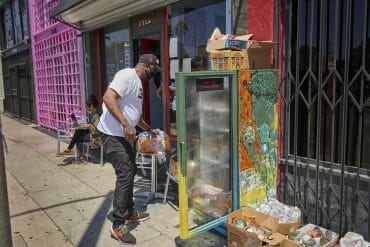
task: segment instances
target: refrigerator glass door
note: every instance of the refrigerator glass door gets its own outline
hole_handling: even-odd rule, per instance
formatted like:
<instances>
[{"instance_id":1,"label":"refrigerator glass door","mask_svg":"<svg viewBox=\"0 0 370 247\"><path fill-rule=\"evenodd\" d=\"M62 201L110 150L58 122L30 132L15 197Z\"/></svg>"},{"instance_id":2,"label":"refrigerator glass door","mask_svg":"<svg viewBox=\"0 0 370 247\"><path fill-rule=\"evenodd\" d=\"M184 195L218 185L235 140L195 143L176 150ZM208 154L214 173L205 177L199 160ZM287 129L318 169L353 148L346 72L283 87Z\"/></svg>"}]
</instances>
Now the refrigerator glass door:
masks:
<instances>
[{"instance_id":1,"label":"refrigerator glass door","mask_svg":"<svg viewBox=\"0 0 370 247\"><path fill-rule=\"evenodd\" d=\"M185 235L192 236L191 231L197 232L211 228L223 221L222 217L226 217L233 207L232 196L233 198L232 171L232 144L231 95L233 77L229 75L216 75L212 76L184 77L183 90L183 101L180 107L184 124L179 128L184 135L177 137L182 139L183 147L181 164L183 173L185 177L184 190L186 200L180 200L180 210L185 211L186 219L182 221L180 219L180 224L185 222Z\"/></svg>"}]
</instances>

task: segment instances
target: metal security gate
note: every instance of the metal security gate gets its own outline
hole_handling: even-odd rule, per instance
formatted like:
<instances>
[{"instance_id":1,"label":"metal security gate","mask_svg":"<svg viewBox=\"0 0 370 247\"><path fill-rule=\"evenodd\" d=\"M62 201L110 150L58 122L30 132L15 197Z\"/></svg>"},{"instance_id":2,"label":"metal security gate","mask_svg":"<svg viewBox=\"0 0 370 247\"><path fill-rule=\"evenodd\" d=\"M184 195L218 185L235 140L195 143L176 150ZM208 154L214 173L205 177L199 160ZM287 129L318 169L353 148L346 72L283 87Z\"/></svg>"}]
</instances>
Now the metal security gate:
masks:
<instances>
[{"instance_id":1,"label":"metal security gate","mask_svg":"<svg viewBox=\"0 0 370 247\"><path fill-rule=\"evenodd\" d=\"M277 13L282 13L281 19L282 62L281 99L282 147L280 171L279 196L281 200L301 208L304 222L316 223L343 235L350 230L360 233L369 241L370 230L370 102L370 0L282 0L277 2Z\"/></svg>"},{"instance_id":2,"label":"metal security gate","mask_svg":"<svg viewBox=\"0 0 370 247\"><path fill-rule=\"evenodd\" d=\"M30 72L30 67L29 63L30 59L29 54L29 50L3 58L2 62L3 64L4 96L5 94L4 107L5 111L18 118L26 120L31 122L35 122L34 89L33 83Z\"/></svg>"}]
</instances>

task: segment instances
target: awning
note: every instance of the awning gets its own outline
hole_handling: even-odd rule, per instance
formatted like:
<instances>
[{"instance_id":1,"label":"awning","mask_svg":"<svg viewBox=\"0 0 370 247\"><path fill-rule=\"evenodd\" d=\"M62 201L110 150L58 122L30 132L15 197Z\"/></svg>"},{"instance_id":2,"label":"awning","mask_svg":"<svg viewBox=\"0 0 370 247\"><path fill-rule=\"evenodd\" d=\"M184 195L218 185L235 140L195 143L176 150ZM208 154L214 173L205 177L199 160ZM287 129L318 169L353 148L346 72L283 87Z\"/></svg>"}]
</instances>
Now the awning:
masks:
<instances>
[{"instance_id":1,"label":"awning","mask_svg":"<svg viewBox=\"0 0 370 247\"><path fill-rule=\"evenodd\" d=\"M122 19L126 19L139 14L160 8L174 2L179 0L111 0L63 0L55 8L52 15L53 18L59 18L65 22L78 26L84 31L92 30L109 24Z\"/></svg>"}]
</instances>

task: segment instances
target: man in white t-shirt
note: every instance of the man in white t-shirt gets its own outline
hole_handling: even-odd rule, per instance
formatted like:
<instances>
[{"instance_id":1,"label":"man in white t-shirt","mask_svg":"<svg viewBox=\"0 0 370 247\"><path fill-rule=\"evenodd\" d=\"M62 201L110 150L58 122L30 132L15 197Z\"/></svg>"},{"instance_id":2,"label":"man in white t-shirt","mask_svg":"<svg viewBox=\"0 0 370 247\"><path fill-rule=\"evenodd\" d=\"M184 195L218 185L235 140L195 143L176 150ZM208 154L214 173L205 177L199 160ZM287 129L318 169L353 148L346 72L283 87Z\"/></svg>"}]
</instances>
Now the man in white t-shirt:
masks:
<instances>
[{"instance_id":1,"label":"man in white t-shirt","mask_svg":"<svg viewBox=\"0 0 370 247\"><path fill-rule=\"evenodd\" d=\"M135 127L137 126L145 131L151 131L150 127L142 118L142 107L143 95L142 80L151 80L160 70L158 58L152 54L145 54L139 57L139 60L135 68L123 69L117 72L107 89L103 97L102 114L97 128L101 133L102 141L107 160L111 162L115 170L116 176L116 182L113 201L113 223L110 230L113 237L123 243L136 244L136 239L128 231L126 224L136 222L143 221L149 218L149 214L135 210L133 200L133 193L134 177L136 173L135 155L132 143L135 139L136 133Z\"/></svg>"}]
</instances>

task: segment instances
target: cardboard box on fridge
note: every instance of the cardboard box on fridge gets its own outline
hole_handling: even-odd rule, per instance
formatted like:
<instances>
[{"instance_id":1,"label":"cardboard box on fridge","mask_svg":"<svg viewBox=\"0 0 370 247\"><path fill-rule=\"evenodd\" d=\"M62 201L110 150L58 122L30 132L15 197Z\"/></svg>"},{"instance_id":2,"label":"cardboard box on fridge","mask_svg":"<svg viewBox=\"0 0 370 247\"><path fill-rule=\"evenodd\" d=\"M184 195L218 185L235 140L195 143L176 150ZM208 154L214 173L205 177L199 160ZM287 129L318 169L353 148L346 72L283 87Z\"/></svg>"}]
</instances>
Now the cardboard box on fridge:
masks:
<instances>
[{"instance_id":1,"label":"cardboard box on fridge","mask_svg":"<svg viewBox=\"0 0 370 247\"><path fill-rule=\"evenodd\" d=\"M244 69L270 69L272 68L272 64L270 62L270 58L271 50L276 44L275 42L267 41L261 41L249 40L248 43L247 48L245 51L245 60L246 68Z\"/></svg>"},{"instance_id":2,"label":"cardboard box on fridge","mask_svg":"<svg viewBox=\"0 0 370 247\"><path fill-rule=\"evenodd\" d=\"M257 225L269 230L274 233L268 239L260 240L256 234L234 226L233 222L237 221L243 217L242 209L238 209L228 215L228 220L226 224L228 231L228 247L242 247L246 246L255 247L259 247L266 243L271 246L294 247L299 246L291 241L287 240L285 236L277 232L278 226L278 219L274 217L267 215L252 209L245 209L245 214L250 217L254 217Z\"/></svg>"},{"instance_id":3,"label":"cardboard box on fridge","mask_svg":"<svg viewBox=\"0 0 370 247\"><path fill-rule=\"evenodd\" d=\"M272 68L272 64L270 62L270 58L271 50L275 45L276 43L268 41L260 41L248 40L247 43L246 49L238 50L209 50L211 61L211 70L228 70L251 69L268 69Z\"/></svg>"},{"instance_id":4,"label":"cardboard box on fridge","mask_svg":"<svg viewBox=\"0 0 370 247\"><path fill-rule=\"evenodd\" d=\"M218 40L209 39L206 47L206 51L209 52L219 50L227 50L225 49L232 50L237 50L246 49L247 47L248 42L253 35L254 34L250 34L246 35L240 36L235 36L234 39L216 39Z\"/></svg>"},{"instance_id":5,"label":"cardboard box on fridge","mask_svg":"<svg viewBox=\"0 0 370 247\"><path fill-rule=\"evenodd\" d=\"M237 70L244 69L246 68L245 59L245 50L239 51L225 50L221 50L223 51L211 51L210 54L211 66L211 70Z\"/></svg>"}]
</instances>

